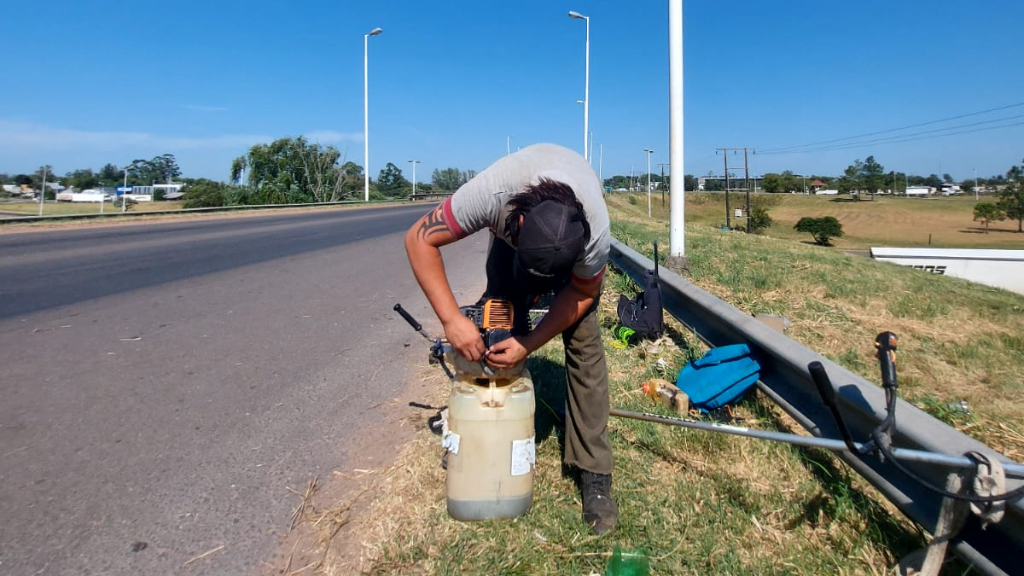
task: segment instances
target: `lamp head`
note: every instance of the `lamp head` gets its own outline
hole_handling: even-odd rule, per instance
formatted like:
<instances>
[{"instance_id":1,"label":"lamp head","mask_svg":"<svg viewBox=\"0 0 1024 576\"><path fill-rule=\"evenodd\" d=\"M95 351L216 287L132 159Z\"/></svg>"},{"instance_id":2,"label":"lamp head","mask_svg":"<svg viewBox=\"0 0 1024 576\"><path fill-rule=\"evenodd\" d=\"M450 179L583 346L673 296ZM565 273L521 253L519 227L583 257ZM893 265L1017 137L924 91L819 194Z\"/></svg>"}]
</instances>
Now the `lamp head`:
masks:
<instances>
[{"instance_id":1,"label":"lamp head","mask_svg":"<svg viewBox=\"0 0 1024 576\"><path fill-rule=\"evenodd\" d=\"M569 17L576 19L582 19L586 20L588 18L587 17L575 11L569 11L568 13Z\"/></svg>"},{"instance_id":2,"label":"lamp head","mask_svg":"<svg viewBox=\"0 0 1024 576\"><path fill-rule=\"evenodd\" d=\"M367 34L367 36L374 36L379 34L382 33L382 29L378 27L374 29Z\"/></svg>"}]
</instances>

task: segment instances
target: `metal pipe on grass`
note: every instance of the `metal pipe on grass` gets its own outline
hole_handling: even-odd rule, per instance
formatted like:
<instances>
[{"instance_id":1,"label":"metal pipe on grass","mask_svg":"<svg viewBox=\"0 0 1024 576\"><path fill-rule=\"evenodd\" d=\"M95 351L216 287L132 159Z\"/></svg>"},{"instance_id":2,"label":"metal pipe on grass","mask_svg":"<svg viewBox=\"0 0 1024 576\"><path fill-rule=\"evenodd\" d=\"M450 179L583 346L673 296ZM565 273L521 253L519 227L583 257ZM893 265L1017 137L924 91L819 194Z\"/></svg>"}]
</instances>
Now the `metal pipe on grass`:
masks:
<instances>
[{"instance_id":1,"label":"metal pipe on grass","mask_svg":"<svg viewBox=\"0 0 1024 576\"><path fill-rule=\"evenodd\" d=\"M840 440L753 429L712 422L705 422L693 419L664 416L653 414L621 410L612 408L609 413L613 416L670 425L699 430L785 443L802 447L827 449L836 452L849 452L846 442ZM893 447L892 452L894 457L901 460L959 468L974 469L978 463L968 458L924 451ZM1024 479L1024 465L1011 462L1001 461L1007 477ZM864 443L854 442L856 449L863 454L866 447Z\"/></svg>"}]
</instances>

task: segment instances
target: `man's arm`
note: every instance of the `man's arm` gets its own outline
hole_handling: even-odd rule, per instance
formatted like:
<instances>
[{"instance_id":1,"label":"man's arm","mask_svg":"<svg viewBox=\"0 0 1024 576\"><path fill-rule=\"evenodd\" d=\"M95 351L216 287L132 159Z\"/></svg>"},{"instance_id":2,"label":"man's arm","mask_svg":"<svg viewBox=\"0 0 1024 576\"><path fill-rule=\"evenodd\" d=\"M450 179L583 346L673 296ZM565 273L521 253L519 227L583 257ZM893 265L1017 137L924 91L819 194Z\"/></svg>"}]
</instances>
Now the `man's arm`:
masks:
<instances>
[{"instance_id":1,"label":"man's arm","mask_svg":"<svg viewBox=\"0 0 1024 576\"><path fill-rule=\"evenodd\" d=\"M487 358L488 364L498 369L511 367L525 359L528 355L571 326L584 316L599 295L601 287L601 281L585 283L574 276L569 284L558 293L547 313L535 329L527 335L508 339L493 345Z\"/></svg>"},{"instance_id":2,"label":"man's arm","mask_svg":"<svg viewBox=\"0 0 1024 576\"><path fill-rule=\"evenodd\" d=\"M467 318L460 313L458 305L447 279L440 247L455 242L457 238L444 222L442 205L438 205L435 209L427 213L408 230L405 239L405 245L412 270L420 286L442 324L447 338L452 347L470 361L479 361L485 350L478 328Z\"/></svg>"}]
</instances>

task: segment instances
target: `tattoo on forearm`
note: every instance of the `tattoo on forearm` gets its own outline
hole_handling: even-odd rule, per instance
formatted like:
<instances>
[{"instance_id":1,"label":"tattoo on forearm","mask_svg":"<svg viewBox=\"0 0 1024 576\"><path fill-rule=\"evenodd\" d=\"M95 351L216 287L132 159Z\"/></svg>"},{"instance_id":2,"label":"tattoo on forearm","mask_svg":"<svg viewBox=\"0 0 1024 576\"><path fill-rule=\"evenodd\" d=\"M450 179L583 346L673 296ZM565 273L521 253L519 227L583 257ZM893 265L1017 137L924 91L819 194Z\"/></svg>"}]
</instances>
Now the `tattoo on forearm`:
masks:
<instances>
[{"instance_id":1,"label":"tattoo on forearm","mask_svg":"<svg viewBox=\"0 0 1024 576\"><path fill-rule=\"evenodd\" d=\"M417 235L421 240L425 240L434 234L447 231L448 229L442 218L442 209L439 207L422 218L420 227Z\"/></svg>"}]
</instances>

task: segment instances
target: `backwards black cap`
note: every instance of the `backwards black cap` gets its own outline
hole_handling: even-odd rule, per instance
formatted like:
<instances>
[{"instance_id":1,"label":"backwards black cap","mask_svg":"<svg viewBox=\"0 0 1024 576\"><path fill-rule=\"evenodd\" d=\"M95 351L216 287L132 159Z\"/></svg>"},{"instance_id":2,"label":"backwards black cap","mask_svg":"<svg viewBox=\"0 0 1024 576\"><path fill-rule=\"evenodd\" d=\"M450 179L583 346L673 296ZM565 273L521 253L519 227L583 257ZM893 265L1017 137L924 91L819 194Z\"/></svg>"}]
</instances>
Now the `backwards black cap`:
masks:
<instances>
[{"instance_id":1,"label":"backwards black cap","mask_svg":"<svg viewBox=\"0 0 1024 576\"><path fill-rule=\"evenodd\" d=\"M518 237L515 271L517 280L530 286L551 288L568 278L575 263L585 246L585 234L581 214L576 210L553 200L547 200L538 204L525 215Z\"/></svg>"}]
</instances>

